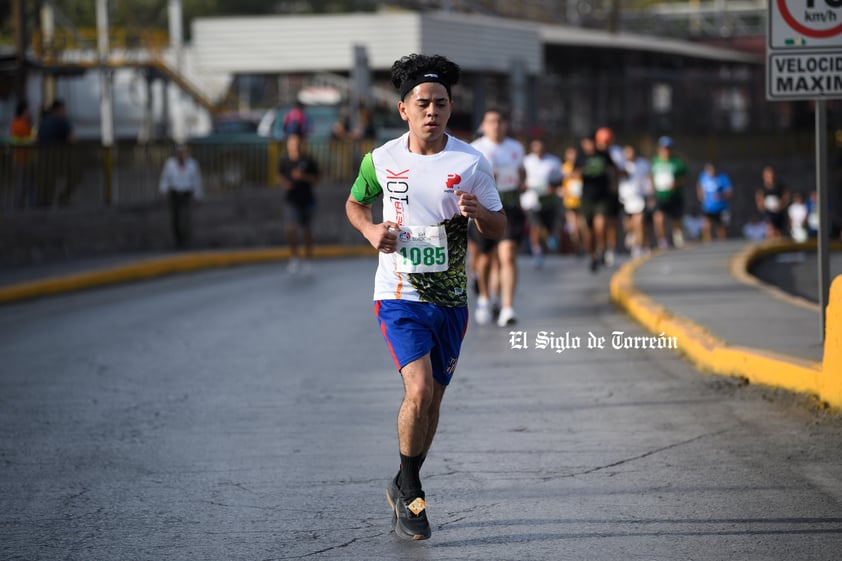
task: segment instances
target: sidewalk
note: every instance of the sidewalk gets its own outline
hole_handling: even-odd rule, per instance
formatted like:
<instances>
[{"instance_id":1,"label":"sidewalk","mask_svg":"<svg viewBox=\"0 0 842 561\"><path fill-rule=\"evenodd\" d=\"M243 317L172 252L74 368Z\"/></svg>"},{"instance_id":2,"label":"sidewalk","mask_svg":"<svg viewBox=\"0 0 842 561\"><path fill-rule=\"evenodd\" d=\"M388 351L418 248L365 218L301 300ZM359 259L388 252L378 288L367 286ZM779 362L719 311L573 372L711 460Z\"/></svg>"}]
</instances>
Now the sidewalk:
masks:
<instances>
[{"instance_id":1,"label":"sidewalk","mask_svg":"<svg viewBox=\"0 0 842 561\"><path fill-rule=\"evenodd\" d=\"M730 273L732 262L748 244L744 241L734 241L694 246L681 251L670 251L656 255L635 269L633 279L635 288L675 315L689 319L730 345L768 350L812 361L821 361L823 352L820 316L818 306L800 305L793 300L777 297L758 286L746 284Z\"/></svg>"},{"instance_id":2,"label":"sidewalk","mask_svg":"<svg viewBox=\"0 0 842 561\"><path fill-rule=\"evenodd\" d=\"M733 241L658 253L648 259L628 263L611 279L612 300L653 333L675 338L682 354L700 370L741 378L751 382L804 393L818 398L819 402L836 409L842 407L842 277L832 284L824 334L818 305L760 282L746 272L749 264L759 256L798 250L793 244L771 242L758 244Z\"/></svg>"}]
</instances>

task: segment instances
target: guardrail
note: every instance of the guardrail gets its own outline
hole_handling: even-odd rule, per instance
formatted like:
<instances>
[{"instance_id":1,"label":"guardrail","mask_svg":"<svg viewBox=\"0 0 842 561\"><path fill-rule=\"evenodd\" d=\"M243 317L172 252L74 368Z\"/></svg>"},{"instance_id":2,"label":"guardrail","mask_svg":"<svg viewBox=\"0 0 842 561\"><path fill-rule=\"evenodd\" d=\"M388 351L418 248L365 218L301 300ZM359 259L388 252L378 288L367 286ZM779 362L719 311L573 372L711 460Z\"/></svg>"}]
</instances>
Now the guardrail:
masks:
<instances>
[{"instance_id":1,"label":"guardrail","mask_svg":"<svg viewBox=\"0 0 842 561\"><path fill-rule=\"evenodd\" d=\"M158 185L160 174L167 157L173 153L173 144L118 144L109 151L96 143L78 143L64 146L0 145L0 211L23 210L30 208L90 208L144 204L159 199ZM209 194L230 192L242 189L277 187L276 167L285 150L283 143L268 141L235 143L198 140L187 145L200 167L205 191ZM368 142L310 141L307 148L320 166L322 182L351 183L355 177L361 157L373 146Z\"/></svg>"}]
</instances>

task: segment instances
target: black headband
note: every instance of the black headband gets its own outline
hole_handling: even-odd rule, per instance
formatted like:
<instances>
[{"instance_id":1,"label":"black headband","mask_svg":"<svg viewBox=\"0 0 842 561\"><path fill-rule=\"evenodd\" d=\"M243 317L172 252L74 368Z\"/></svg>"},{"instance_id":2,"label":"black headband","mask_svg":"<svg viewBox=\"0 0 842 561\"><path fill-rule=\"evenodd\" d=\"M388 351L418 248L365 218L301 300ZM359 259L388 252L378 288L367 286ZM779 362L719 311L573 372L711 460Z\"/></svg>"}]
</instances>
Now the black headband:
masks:
<instances>
[{"instance_id":1,"label":"black headband","mask_svg":"<svg viewBox=\"0 0 842 561\"><path fill-rule=\"evenodd\" d=\"M409 79L402 84L399 91L400 93L400 99L403 100L408 93L418 85L423 83L432 82L441 83L446 89L449 98L451 95L451 85L437 73L433 72L428 72L426 73L417 75Z\"/></svg>"}]
</instances>

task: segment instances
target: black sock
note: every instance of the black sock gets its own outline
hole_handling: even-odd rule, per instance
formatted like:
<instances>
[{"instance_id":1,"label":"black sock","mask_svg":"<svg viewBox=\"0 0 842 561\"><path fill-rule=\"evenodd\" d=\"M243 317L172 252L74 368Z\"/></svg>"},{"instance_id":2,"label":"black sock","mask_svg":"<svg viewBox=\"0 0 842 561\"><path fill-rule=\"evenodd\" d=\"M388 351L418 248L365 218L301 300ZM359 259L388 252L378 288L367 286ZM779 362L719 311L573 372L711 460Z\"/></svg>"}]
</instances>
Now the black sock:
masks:
<instances>
[{"instance_id":1,"label":"black sock","mask_svg":"<svg viewBox=\"0 0 842 561\"><path fill-rule=\"evenodd\" d=\"M408 499L418 496L422 488L420 480L420 470L425 458L424 454L413 457L408 457L400 453L401 467L398 480L398 485L403 496Z\"/></svg>"}]
</instances>

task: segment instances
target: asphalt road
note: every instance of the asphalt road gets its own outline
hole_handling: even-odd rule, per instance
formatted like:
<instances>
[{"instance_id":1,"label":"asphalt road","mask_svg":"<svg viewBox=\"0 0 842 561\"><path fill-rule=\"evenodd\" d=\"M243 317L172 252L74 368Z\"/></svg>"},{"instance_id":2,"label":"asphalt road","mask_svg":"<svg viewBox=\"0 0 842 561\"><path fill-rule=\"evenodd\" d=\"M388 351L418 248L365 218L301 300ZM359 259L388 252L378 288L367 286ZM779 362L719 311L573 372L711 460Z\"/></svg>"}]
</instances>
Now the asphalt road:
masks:
<instances>
[{"instance_id":1,"label":"asphalt road","mask_svg":"<svg viewBox=\"0 0 842 561\"><path fill-rule=\"evenodd\" d=\"M281 264L213 270L0 307L0 558L7 560L279 560L283 559L519 561L530 560L838 560L842 546L842 418L815 409L807 399L697 372L672 351L612 349L611 334L646 335L608 303L608 271L589 275L584 260L552 259L545 270L533 271L524 260L518 306L526 349L514 349L509 329L470 327L454 382L445 397L439 433L423 472L434 536L426 542L402 542L390 533L385 486L397 468L395 424L402 386L376 326L371 302L373 259L318 261L313 279L290 278ZM579 338L580 348L559 352L534 348L540 330ZM604 349L587 348L591 335L605 338Z\"/></svg>"}]
</instances>

